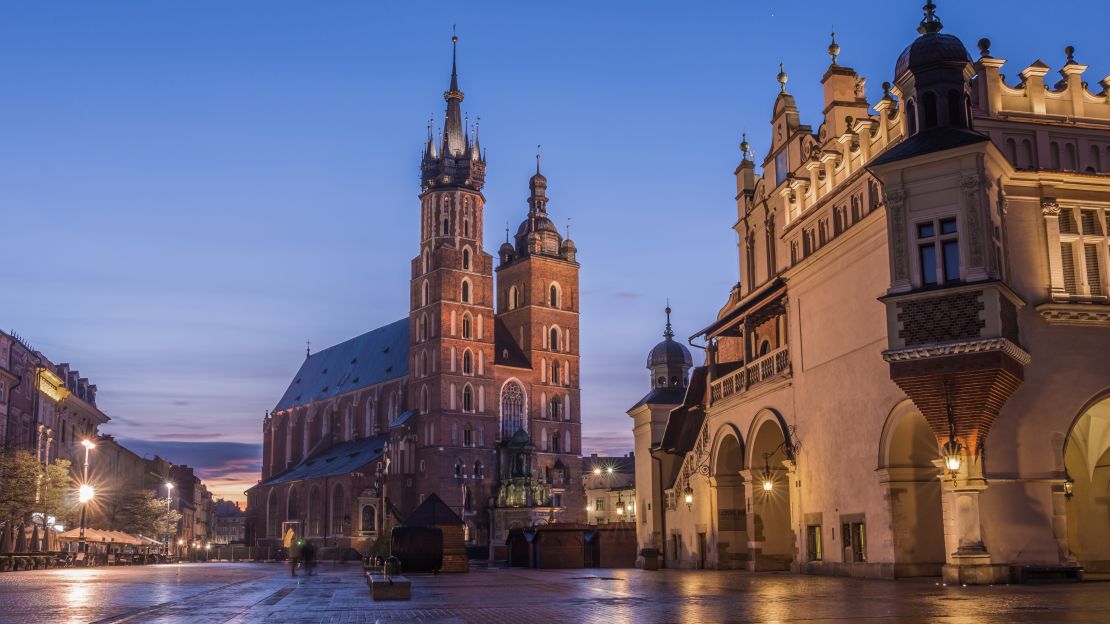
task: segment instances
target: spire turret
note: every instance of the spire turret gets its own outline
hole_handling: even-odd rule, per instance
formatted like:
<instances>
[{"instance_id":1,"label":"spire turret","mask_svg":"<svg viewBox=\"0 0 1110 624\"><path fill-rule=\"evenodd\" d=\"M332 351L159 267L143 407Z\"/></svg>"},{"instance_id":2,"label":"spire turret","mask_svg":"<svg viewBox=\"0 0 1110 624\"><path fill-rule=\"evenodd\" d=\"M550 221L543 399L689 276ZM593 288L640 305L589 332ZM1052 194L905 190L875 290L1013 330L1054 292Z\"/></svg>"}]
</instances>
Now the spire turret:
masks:
<instances>
[{"instance_id":1,"label":"spire turret","mask_svg":"<svg viewBox=\"0 0 1110 624\"><path fill-rule=\"evenodd\" d=\"M470 138L468 118L464 117L460 106L465 96L458 85L457 54L458 36L452 36L452 68L449 88L443 95L446 105L445 119L437 151L434 138L430 137L425 149L421 168L423 189L426 191L434 187L457 187L461 186L480 191L484 184L485 159L477 139L477 126L475 126L474 139Z\"/></svg>"},{"instance_id":2,"label":"spire turret","mask_svg":"<svg viewBox=\"0 0 1110 624\"><path fill-rule=\"evenodd\" d=\"M663 333L664 338L668 340L674 339L674 332L671 323L670 316L672 311L669 305L669 298L665 310L666 320L665 329Z\"/></svg>"}]
</instances>

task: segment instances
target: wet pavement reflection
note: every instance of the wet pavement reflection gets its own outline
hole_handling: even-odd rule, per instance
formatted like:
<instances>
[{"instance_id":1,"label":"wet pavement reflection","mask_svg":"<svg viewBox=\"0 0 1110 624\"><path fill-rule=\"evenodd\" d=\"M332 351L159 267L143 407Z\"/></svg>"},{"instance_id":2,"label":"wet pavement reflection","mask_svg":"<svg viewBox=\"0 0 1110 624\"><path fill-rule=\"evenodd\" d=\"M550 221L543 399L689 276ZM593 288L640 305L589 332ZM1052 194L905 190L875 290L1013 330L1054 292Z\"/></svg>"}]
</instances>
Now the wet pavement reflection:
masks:
<instances>
[{"instance_id":1,"label":"wet pavement reflection","mask_svg":"<svg viewBox=\"0 0 1110 624\"><path fill-rule=\"evenodd\" d=\"M947 587L932 580L884 581L790 575L706 571L574 570L552 571L510 569L476 570L468 574L414 576L412 602L372 603L358 565L324 565L317 576L291 578L284 565L213 563L111 568L47 570L0 574L0 622L186 622L203 624L212 622L591 622L607 624L658 622L941 622L947 624L977 624L987 622L1110 622L1110 583L980 587Z\"/></svg>"}]
</instances>

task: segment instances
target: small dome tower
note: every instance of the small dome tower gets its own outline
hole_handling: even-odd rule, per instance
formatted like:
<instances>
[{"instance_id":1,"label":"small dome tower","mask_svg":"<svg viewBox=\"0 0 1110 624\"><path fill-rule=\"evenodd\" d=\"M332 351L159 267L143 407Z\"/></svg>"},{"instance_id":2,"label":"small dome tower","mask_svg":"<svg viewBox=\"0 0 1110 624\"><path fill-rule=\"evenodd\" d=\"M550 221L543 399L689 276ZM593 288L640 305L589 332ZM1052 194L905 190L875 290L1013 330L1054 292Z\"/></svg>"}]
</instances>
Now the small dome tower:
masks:
<instances>
[{"instance_id":1,"label":"small dome tower","mask_svg":"<svg viewBox=\"0 0 1110 624\"><path fill-rule=\"evenodd\" d=\"M693 365L691 353L685 346L673 339L674 335L670 320L671 309L669 305L665 308L666 318L666 323L663 335L664 339L652 348L647 357L647 367L651 372L652 382L652 388L665 388L672 387L685 388L688 382L689 372Z\"/></svg>"}]
</instances>

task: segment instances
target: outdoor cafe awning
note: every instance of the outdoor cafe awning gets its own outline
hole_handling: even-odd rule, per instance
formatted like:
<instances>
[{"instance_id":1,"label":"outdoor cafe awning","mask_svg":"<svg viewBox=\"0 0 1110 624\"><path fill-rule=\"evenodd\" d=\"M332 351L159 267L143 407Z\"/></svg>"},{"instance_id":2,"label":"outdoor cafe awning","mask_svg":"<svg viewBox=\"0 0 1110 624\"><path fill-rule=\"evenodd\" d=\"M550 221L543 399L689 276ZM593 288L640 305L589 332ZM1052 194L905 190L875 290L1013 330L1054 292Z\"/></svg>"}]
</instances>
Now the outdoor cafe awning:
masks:
<instances>
[{"instance_id":1,"label":"outdoor cafe awning","mask_svg":"<svg viewBox=\"0 0 1110 624\"><path fill-rule=\"evenodd\" d=\"M98 543L140 546L161 546L161 542L145 536L128 534L120 531L112 531L89 528L85 528L85 541L89 543ZM75 542L80 540L80 529L72 529L58 535L58 540Z\"/></svg>"}]
</instances>

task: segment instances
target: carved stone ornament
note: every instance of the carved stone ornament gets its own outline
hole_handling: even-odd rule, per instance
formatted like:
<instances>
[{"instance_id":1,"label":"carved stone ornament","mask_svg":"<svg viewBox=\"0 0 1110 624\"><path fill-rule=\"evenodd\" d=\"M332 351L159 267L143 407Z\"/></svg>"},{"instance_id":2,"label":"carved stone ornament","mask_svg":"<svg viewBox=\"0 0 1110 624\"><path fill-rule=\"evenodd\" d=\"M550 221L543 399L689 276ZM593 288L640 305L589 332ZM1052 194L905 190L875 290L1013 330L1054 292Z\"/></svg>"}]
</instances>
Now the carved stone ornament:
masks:
<instances>
[{"instance_id":1,"label":"carved stone ornament","mask_svg":"<svg viewBox=\"0 0 1110 624\"><path fill-rule=\"evenodd\" d=\"M961 178L961 187L964 191L966 214L968 226L968 237L971 265L982 265L982 233L980 225L980 205L979 196L982 190L982 178L978 175L972 175Z\"/></svg>"},{"instance_id":2,"label":"carved stone ornament","mask_svg":"<svg viewBox=\"0 0 1110 624\"><path fill-rule=\"evenodd\" d=\"M1045 216L1053 216L1058 217L1060 213L1061 209L1055 198L1042 198L1041 203L1042 214Z\"/></svg>"},{"instance_id":3,"label":"carved stone ornament","mask_svg":"<svg viewBox=\"0 0 1110 624\"><path fill-rule=\"evenodd\" d=\"M893 256L893 276L895 280L909 280L909 265L906 247L905 216L904 205L906 193L900 189L887 190L885 195L891 226L891 245Z\"/></svg>"},{"instance_id":4,"label":"carved stone ornament","mask_svg":"<svg viewBox=\"0 0 1110 624\"><path fill-rule=\"evenodd\" d=\"M933 345L909 347L884 351L882 355L886 362L901 362L950 356L963 354L1001 351L1022 365L1028 365L1031 361L1031 355L1019 346L1005 338L989 338L942 343Z\"/></svg>"}]
</instances>

